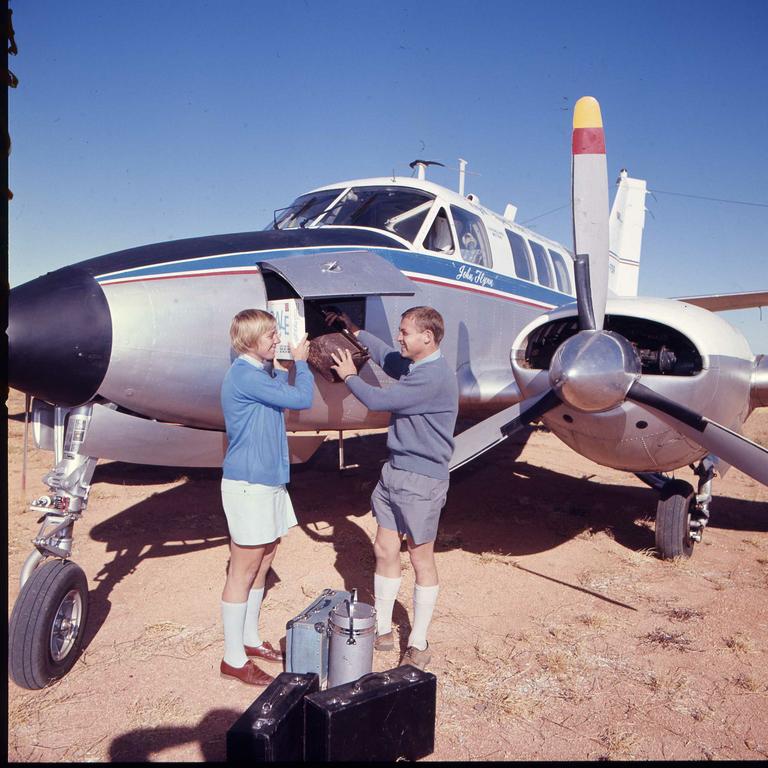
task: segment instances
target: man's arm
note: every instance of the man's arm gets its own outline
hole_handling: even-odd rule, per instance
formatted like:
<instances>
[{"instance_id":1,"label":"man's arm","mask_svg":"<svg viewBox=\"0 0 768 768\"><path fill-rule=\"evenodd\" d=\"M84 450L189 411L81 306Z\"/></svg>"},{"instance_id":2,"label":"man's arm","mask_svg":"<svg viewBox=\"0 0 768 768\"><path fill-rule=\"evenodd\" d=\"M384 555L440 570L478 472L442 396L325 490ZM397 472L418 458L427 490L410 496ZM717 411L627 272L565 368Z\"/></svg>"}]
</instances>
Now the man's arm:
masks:
<instances>
[{"instance_id":1,"label":"man's arm","mask_svg":"<svg viewBox=\"0 0 768 768\"><path fill-rule=\"evenodd\" d=\"M329 311L325 312L325 321L330 329L335 325L341 325L354 334L359 341L367 347L372 358L391 378L399 378L407 372L409 361L401 356L397 349L391 346L369 332L362 329L352 322L347 313Z\"/></svg>"},{"instance_id":2,"label":"man's arm","mask_svg":"<svg viewBox=\"0 0 768 768\"><path fill-rule=\"evenodd\" d=\"M434 392L429 380L415 372L408 377L401 379L390 387L384 388L370 385L365 382L356 374L346 374L344 381L352 392L369 410L378 411L386 411L408 415L416 413L422 413L433 398Z\"/></svg>"}]
</instances>

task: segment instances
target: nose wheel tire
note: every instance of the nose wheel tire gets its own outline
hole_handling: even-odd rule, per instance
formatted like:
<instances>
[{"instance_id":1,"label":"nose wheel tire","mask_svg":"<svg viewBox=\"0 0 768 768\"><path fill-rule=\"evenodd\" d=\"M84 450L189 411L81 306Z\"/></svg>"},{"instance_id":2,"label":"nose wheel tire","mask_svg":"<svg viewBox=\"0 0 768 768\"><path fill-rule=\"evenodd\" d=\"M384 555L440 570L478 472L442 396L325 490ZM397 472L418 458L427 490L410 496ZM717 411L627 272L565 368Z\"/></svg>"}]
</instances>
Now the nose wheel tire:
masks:
<instances>
[{"instance_id":1,"label":"nose wheel tire","mask_svg":"<svg viewBox=\"0 0 768 768\"><path fill-rule=\"evenodd\" d=\"M45 563L35 569L24 585L14 605L9 628L9 673L15 684L28 689L41 689L68 673L78 658L82 645L88 610L88 588L86 576L80 567L73 562L56 559Z\"/></svg>"},{"instance_id":2,"label":"nose wheel tire","mask_svg":"<svg viewBox=\"0 0 768 768\"><path fill-rule=\"evenodd\" d=\"M691 513L695 500L694 490L689 483L679 480L672 480L665 484L661 491L661 495L657 507L655 531L656 548L660 557L664 559L672 559L678 557L689 558L692 554L695 541L691 536Z\"/></svg>"}]
</instances>

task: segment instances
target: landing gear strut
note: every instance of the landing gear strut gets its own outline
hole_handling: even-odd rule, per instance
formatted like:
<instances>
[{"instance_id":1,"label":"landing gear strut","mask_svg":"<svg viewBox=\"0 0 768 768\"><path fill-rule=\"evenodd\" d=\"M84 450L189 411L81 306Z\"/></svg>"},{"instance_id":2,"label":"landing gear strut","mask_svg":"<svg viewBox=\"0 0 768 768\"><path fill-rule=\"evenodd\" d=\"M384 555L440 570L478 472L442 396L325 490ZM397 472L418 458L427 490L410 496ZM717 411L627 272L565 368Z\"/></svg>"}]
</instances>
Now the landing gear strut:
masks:
<instances>
[{"instance_id":1,"label":"landing gear strut","mask_svg":"<svg viewBox=\"0 0 768 768\"><path fill-rule=\"evenodd\" d=\"M657 508L655 535L657 552L662 559L672 559L678 557L690 558L695 544L701 541L703 532L709 521L709 504L711 500L711 484L714 473L714 461L707 455L693 471L699 477L697 493L686 481L665 479L657 485L660 491L660 497Z\"/></svg>"},{"instance_id":2,"label":"landing gear strut","mask_svg":"<svg viewBox=\"0 0 768 768\"><path fill-rule=\"evenodd\" d=\"M86 576L80 567L70 560L74 525L84 512L97 459L79 454L90 421L91 405L84 405L73 409L55 408L54 445L56 465L44 478L50 493L32 502L30 510L42 514L39 520L41 528L33 542L35 548L25 561L20 574L20 591L12 612L9 628L9 674L17 685L30 689L39 689L64 676L74 665L81 649L88 612L88 589Z\"/></svg>"}]
</instances>

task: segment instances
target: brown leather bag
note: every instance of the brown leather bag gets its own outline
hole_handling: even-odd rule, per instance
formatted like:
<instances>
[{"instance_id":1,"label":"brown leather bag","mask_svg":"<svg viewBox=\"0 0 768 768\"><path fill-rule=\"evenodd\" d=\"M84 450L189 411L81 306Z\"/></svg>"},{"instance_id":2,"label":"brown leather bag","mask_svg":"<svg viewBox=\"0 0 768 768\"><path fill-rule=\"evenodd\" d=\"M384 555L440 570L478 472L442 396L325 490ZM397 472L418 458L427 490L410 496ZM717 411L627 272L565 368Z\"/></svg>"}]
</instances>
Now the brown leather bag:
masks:
<instances>
[{"instance_id":1,"label":"brown leather bag","mask_svg":"<svg viewBox=\"0 0 768 768\"><path fill-rule=\"evenodd\" d=\"M342 381L331 367L336 364L332 358L330 353L337 353L337 349L346 349L350 351L357 371L359 371L370 357L368 348L361 344L353 334L346 329L340 331L328 333L310 340L309 347L308 363L325 379L332 382Z\"/></svg>"}]
</instances>

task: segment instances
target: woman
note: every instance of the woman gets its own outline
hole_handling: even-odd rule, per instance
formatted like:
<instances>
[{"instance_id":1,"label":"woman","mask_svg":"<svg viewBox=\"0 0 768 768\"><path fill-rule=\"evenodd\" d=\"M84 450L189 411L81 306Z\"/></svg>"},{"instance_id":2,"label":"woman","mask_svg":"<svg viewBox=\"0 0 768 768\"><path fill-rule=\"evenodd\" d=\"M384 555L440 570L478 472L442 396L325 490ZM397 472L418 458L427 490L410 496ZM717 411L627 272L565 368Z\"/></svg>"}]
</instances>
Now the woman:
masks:
<instances>
[{"instance_id":1,"label":"woman","mask_svg":"<svg viewBox=\"0 0 768 768\"><path fill-rule=\"evenodd\" d=\"M221 392L221 401L229 444L223 465L222 500L231 539L229 568L221 602L225 647L220 673L252 685L267 685L273 678L257 666L249 657L282 663L282 652L259 638L258 622L266 577L281 536L297 522L285 484L289 479L289 456L283 409L305 409L312 405L313 378L306 363L309 345L305 335L297 345L290 347L296 370L295 386L288 385L288 372L274 356L280 340L275 319L269 312L249 308L235 315L230 330L232 346L238 355L225 376Z\"/></svg>"}]
</instances>

